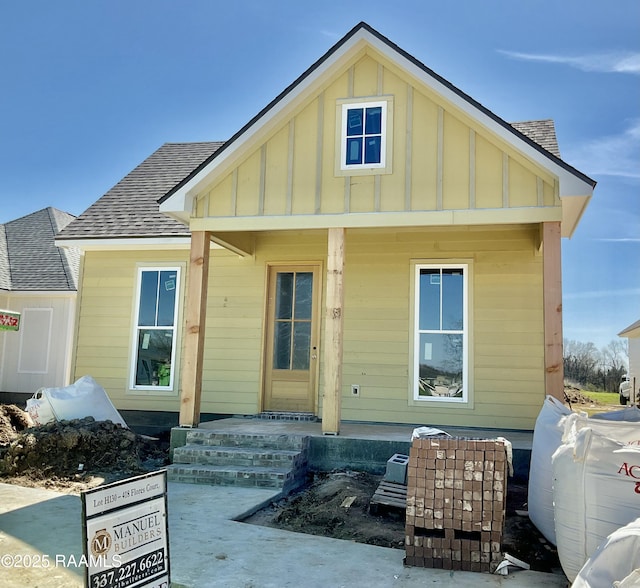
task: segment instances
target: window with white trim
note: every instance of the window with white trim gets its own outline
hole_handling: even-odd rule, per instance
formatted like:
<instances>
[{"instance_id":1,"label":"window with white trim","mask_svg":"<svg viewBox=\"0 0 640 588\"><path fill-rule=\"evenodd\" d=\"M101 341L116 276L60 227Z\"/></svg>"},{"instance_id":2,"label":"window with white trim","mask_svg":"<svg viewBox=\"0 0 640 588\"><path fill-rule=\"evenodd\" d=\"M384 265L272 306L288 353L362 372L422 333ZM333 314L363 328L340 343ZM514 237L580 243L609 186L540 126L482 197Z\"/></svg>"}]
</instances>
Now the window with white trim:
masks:
<instances>
[{"instance_id":1,"label":"window with white trim","mask_svg":"<svg viewBox=\"0 0 640 588\"><path fill-rule=\"evenodd\" d=\"M136 313L135 312L134 349L131 382L131 389L148 390L172 390L174 385L177 327L177 320L180 278L180 267L166 267L159 268L143 267L138 269Z\"/></svg>"},{"instance_id":2,"label":"window with white trim","mask_svg":"<svg viewBox=\"0 0 640 588\"><path fill-rule=\"evenodd\" d=\"M391 156L389 148L391 144L392 97L388 96L383 98L338 101L338 121L339 119L336 170L337 175L366 174L376 173L378 174L391 173Z\"/></svg>"},{"instance_id":3,"label":"window with white trim","mask_svg":"<svg viewBox=\"0 0 640 588\"><path fill-rule=\"evenodd\" d=\"M427 401L464 403L468 401L468 266L464 264L418 264L415 270L415 282L416 294L415 298L414 373L414 399Z\"/></svg>"}]
</instances>

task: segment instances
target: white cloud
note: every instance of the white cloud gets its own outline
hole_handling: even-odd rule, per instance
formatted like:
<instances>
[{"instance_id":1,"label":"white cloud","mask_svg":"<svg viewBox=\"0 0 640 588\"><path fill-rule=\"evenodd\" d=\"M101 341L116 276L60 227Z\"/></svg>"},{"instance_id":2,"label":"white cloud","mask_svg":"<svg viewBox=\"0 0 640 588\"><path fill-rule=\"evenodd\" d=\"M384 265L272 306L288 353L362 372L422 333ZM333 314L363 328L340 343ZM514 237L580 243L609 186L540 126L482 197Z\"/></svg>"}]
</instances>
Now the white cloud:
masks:
<instances>
[{"instance_id":1,"label":"white cloud","mask_svg":"<svg viewBox=\"0 0 640 588\"><path fill-rule=\"evenodd\" d=\"M605 175L616 176L636 179L640 179L640 120L634 120L626 130L616 135L611 135L591 140L579 145L570 146L565 150L563 159L570 163L578 169L587 170L590 176Z\"/></svg>"},{"instance_id":2,"label":"white cloud","mask_svg":"<svg viewBox=\"0 0 640 588\"><path fill-rule=\"evenodd\" d=\"M640 75L640 53L624 52L615 52L592 54L577 56L568 56L548 54L533 54L502 50L497 50L501 53L511 58L515 59L567 65L588 72L621 73Z\"/></svg>"},{"instance_id":3,"label":"white cloud","mask_svg":"<svg viewBox=\"0 0 640 588\"><path fill-rule=\"evenodd\" d=\"M628 297L635 296L640 296L640 288L625 288L621 289L606 290L594 291L588 291L572 293L563 293L563 299L568 300L585 299L608 298Z\"/></svg>"}]
</instances>

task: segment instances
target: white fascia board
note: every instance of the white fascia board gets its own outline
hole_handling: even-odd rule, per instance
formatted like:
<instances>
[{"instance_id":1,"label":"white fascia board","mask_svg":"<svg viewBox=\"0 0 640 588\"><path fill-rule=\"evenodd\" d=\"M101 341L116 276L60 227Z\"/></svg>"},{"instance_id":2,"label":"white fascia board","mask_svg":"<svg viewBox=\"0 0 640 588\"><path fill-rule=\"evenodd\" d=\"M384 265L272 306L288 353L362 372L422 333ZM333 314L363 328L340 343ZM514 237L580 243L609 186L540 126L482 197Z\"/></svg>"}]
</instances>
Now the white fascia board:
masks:
<instances>
[{"instance_id":1,"label":"white fascia board","mask_svg":"<svg viewBox=\"0 0 640 588\"><path fill-rule=\"evenodd\" d=\"M259 231L304 230L336 228L377 228L447 226L460 226L534 224L544 222L561 221L563 210L559 207L523 207L506 209L467 209L436 211L342 213L310 215L258 216L204 218L192 219L191 228L194 231L218 230L223 232L232 231Z\"/></svg>"},{"instance_id":2,"label":"white fascia board","mask_svg":"<svg viewBox=\"0 0 640 588\"><path fill-rule=\"evenodd\" d=\"M149 250L165 248L166 249L189 249L191 242L190 237L159 237L147 238L142 237L138 238L113 238L97 239L57 240L53 243L59 247L73 247L81 249L82 251L115 250Z\"/></svg>"},{"instance_id":3,"label":"white fascia board","mask_svg":"<svg viewBox=\"0 0 640 588\"><path fill-rule=\"evenodd\" d=\"M77 298L77 290L43 290L39 291L23 290L12 290L10 291L5 291L10 301L13 298L40 298L44 297L51 298L66 298L73 299Z\"/></svg>"},{"instance_id":4,"label":"white fascia board","mask_svg":"<svg viewBox=\"0 0 640 588\"><path fill-rule=\"evenodd\" d=\"M277 102L261 117L257 120L239 136L235 138L232 145L225 149L218 155L194 177L182 186L166 200L160 204L159 211L170 214L184 212L191 213L193 199L202 187L210 182L210 175L216 170L223 167L234 158L243 145L248 142L286 110L315 84L316 80L341 61L356 46L363 43L365 37L373 39L368 32L361 30L352 37L338 50L321 63L311 74L301 81L285 96Z\"/></svg>"}]
</instances>

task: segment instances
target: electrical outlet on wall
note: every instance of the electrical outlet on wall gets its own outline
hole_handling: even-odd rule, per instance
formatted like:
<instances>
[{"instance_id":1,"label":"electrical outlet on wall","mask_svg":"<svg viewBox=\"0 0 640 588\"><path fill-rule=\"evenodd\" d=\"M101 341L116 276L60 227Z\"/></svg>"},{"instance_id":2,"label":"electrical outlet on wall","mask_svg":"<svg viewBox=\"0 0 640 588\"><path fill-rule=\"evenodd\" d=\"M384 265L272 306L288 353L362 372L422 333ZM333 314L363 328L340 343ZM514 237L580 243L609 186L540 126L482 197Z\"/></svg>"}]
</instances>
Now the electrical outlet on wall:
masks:
<instances>
[{"instance_id":1,"label":"electrical outlet on wall","mask_svg":"<svg viewBox=\"0 0 640 588\"><path fill-rule=\"evenodd\" d=\"M351 387L351 392L352 396L359 396L360 394L360 386L357 384L352 384Z\"/></svg>"}]
</instances>

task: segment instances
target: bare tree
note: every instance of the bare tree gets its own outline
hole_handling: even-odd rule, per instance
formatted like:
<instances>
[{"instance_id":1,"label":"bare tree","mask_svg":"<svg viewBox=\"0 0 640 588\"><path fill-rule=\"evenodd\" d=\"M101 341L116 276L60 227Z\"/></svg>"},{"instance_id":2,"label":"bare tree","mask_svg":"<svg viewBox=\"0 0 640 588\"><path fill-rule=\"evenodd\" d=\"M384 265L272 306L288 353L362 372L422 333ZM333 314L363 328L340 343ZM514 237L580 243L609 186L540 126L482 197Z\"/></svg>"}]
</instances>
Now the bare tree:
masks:
<instances>
[{"instance_id":1,"label":"bare tree","mask_svg":"<svg viewBox=\"0 0 640 588\"><path fill-rule=\"evenodd\" d=\"M627 340L613 340L605 347L599 351L592 342L582 342L564 339L564 365L566 378L588 388L616 392L622 376L627 370Z\"/></svg>"}]
</instances>

